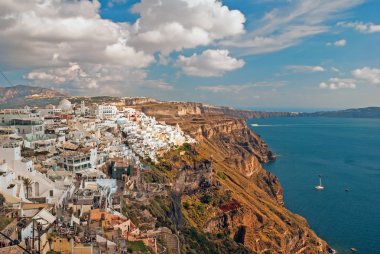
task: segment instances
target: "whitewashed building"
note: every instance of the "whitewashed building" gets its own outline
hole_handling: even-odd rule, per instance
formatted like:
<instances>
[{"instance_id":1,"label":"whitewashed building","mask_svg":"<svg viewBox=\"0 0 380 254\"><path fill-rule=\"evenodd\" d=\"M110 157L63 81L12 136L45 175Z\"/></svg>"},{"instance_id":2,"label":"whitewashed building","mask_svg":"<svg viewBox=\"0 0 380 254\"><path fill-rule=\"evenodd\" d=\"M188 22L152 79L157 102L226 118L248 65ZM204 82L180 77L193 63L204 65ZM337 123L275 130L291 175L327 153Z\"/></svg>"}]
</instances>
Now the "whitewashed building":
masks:
<instances>
[{"instance_id":1,"label":"whitewashed building","mask_svg":"<svg viewBox=\"0 0 380 254\"><path fill-rule=\"evenodd\" d=\"M114 105L98 105L95 113L97 117L98 117L101 119L111 119L115 118L118 114L118 110L116 106Z\"/></svg>"}]
</instances>

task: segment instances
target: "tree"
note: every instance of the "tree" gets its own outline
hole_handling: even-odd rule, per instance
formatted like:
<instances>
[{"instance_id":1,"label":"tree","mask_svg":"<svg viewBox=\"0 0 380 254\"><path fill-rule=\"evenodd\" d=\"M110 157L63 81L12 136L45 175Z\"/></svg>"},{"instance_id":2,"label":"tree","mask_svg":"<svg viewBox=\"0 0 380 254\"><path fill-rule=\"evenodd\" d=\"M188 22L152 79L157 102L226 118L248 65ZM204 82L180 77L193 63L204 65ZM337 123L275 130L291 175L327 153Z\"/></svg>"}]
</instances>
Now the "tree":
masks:
<instances>
[{"instance_id":1,"label":"tree","mask_svg":"<svg viewBox=\"0 0 380 254\"><path fill-rule=\"evenodd\" d=\"M0 206L3 206L5 202L5 198L0 192Z\"/></svg>"},{"instance_id":2,"label":"tree","mask_svg":"<svg viewBox=\"0 0 380 254\"><path fill-rule=\"evenodd\" d=\"M29 193L31 189L32 185L32 180L29 178L23 178L23 183L26 189L26 197L28 200L29 196Z\"/></svg>"}]
</instances>

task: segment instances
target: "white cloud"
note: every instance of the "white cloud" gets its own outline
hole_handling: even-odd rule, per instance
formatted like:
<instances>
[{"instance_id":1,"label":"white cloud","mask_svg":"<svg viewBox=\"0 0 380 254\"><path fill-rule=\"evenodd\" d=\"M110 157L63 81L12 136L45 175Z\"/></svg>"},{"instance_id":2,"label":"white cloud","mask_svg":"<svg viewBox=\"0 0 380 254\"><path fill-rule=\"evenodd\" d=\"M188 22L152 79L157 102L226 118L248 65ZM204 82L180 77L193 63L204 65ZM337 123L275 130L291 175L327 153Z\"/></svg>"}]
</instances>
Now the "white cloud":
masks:
<instances>
[{"instance_id":1,"label":"white cloud","mask_svg":"<svg viewBox=\"0 0 380 254\"><path fill-rule=\"evenodd\" d=\"M286 69L296 72L323 72L326 70L321 66L316 66L298 65L290 65L285 67L288 68Z\"/></svg>"},{"instance_id":2,"label":"white cloud","mask_svg":"<svg viewBox=\"0 0 380 254\"><path fill-rule=\"evenodd\" d=\"M334 42L330 42L326 43L326 46L331 46L342 47L346 46L347 42L345 39L342 39Z\"/></svg>"},{"instance_id":3,"label":"white cloud","mask_svg":"<svg viewBox=\"0 0 380 254\"><path fill-rule=\"evenodd\" d=\"M209 77L214 76L222 76L225 72L234 70L243 67L245 63L244 60L237 59L230 56L228 50L207 50L199 54L194 54L190 57L186 57L182 55L179 56L177 60L177 66L181 67L184 73L188 75L195 76Z\"/></svg>"},{"instance_id":4,"label":"white cloud","mask_svg":"<svg viewBox=\"0 0 380 254\"><path fill-rule=\"evenodd\" d=\"M128 69L112 65L96 64L98 65L86 64L82 65L77 63L70 63L65 67L40 68L26 74L24 78L29 81L34 85L45 87L51 87L52 85L59 88L63 88L73 94L79 94L94 95L98 94L117 95L125 94L126 92L131 93L139 89L171 90L174 87L160 80L148 80L146 71L142 69Z\"/></svg>"},{"instance_id":5,"label":"white cloud","mask_svg":"<svg viewBox=\"0 0 380 254\"><path fill-rule=\"evenodd\" d=\"M96 64L100 63L139 68L145 67L153 61L153 57L148 54L134 49L128 44L130 25L126 23L115 23L109 20L102 19L99 15L100 2L96 1L39 1L35 0L19 2L1 1L0 6L0 16L2 27L0 31L0 64L5 64L14 68L37 68L53 66L65 66L70 62L77 62L81 64Z\"/></svg>"},{"instance_id":6,"label":"white cloud","mask_svg":"<svg viewBox=\"0 0 380 254\"><path fill-rule=\"evenodd\" d=\"M322 89L336 90L341 89L355 89L356 87L356 80L352 79L346 79L338 78L334 77L336 78L330 78L328 82L321 82L319 86Z\"/></svg>"},{"instance_id":7,"label":"white cloud","mask_svg":"<svg viewBox=\"0 0 380 254\"><path fill-rule=\"evenodd\" d=\"M196 88L196 90L206 91L214 93L238 93L242 91L252 87L251 85L231 85L225 86L221 85L217 85L215 86L201 86Z\"/></svg>"},{"instance_id":8,"label":"white cloud","mask_svg":"<svg viewBox=\"0 0 380 254\"><path fill-rule=\"evenodd\" d=\"M99 89L112 86L123 91L137 87L154 88L167 90L173 87L158 79L157 85L153 85L154 80L147 80L145 68L156 62L153 53L159 52L159 63L171 64L168 53L188 48L209 45L217 40L244 33L245 16L239 11L231 10L220 1L216 0L143 0L139 3L134 5L133 10L139 15L139 19L133 24L125 22L114 22L100 17L100 4L98 0L88 1L42 0L18 1L7 1L0 1L0 65L13 70L31 70L24 78L33 84L54 85L85 91L86 88ZM208 75L220 75L245 63L241 60L237 60L226 55L221 67L206 66L210 68ZM125 3L127 0L111 0L111 5Z\"/></svg>"},{"instance_id":9,"label":"white cloud","mask_svg":"<svg viewBox=\"0 0 380 254\"><path fill-rule=\"evenodd\" d=\"M109 59L109 61L118 64L118 63L128 67L144 68L154 61L154 57L146 54L142 51L136 51L133 47L127 46L125 41L123 40L111 45L107 45L105 50L105 54Z\"/></svg>"},{"instance_id":10,"label":"white cloud","mask_svg":"<svg viewBox=\"0 0 380 254\"><path fill-rule=\"evenodd\" d=\"M31 70L23 78L32 84L46 87L57 86L75 93L87 94L124 92L132 87L142 84L147 75L141 68L147 67L154 62L154 56L138 50L128 44L131 35L130 30L130 25L126 23L115 23L109 20L102 19L99 14L100 3L96 0L92 1L64 1L33 0L29 1L0 1L0 37L0 64L10 69L18 70L27 69Z\"/></svg>"},{"instance_id":11,"label":"white cloud","mask_svg":"<svg viewBox=\"0 0 380 254\"><path fill-rule=\"evenodd\" d=\"M267 82L258 82L256 83L241 84L231 85L224 85L204 86L200 86L196 88L196 90L205 91L207 91L213 93L232 93L236 94L244 91L250 89L260 88L264 88L273 90L286 85L286 82L275 82L271 83Z\"/></svg>"},{"instance_id":12,"label":"white cloud","mask_svg":"<svg viewBox=\"0 0 380 254\"><path fill-rule=\"evenodd\" d=\"M380 85L380 70L379 68L375 68L363 67L365 68L357 69L356 69L352 71L352 75L357 78L368 82L375 85Z\"/></svg>"},{"instance_id":13,"label":"white cloud","mask_svg":"<svg viewBox=\"0 0 380 254\"><path fill-rule=\"evenodd\" d=\"M241 53L247 55L254 54L258 54L276 51L293 46L301 42L304 38L328 31L329 27L324 23L327 21L337 17L342 12L365 1L363 0L317 0L296 0L294 1L289 1L289 5L280 9L274 9L266 14L260 21L256 22L256 28L242 36L221 42L223 46L228 46L240 49Z\"/></svg>"},{"instance_id":14,"label":"white cloud","mask_svg":"<svg viewBox=\"0 0 380 254\"><path fill-rule=\"evenodd\" d=\"M174 50L179 51L185 48L192 48L203 45L208 45L214 41L219 39L244 33L244 27L245 17L239 10L231 10L220 1L214 0L143 0L133 7L133 11L141 15L134 27L135 33L132 39L132 45L139 49L149 52L161 52L167 54Z\"/></svg>"},{"instance_id":15,"label":"white cloud","mask_svg":"<svg viewBox=\"0 0 380 254\"><path fill-rule=\"evenodd\" d=\"M111 8L115 6L116 5L123 4L127 3L127 0L109 0L107 4L108 7Z\"/></svg>"},{"instance_id":16,"label":"white cloud","mask_svg":"<svg viewBox=\"0 0 380 254\"><path fill-rule=\"evenodd\" d=\"M371 33L380 32L380 25L378 24L370 23L372 22L367 23L355 21L356 22L339 22L338 21L337 26L348 28L352 28L362 33Z\"/></svg>"},{"instance_id":17,"label":"white cloud","mask_svg":"<svg viewBox=\"0 0 380 254\"><path fill-rule=\"evenodd\" d=\"M162 80L145 80L142 85L142 87L149 88L164 90L165 91L172 90L174 87L168 83Z\"/></svg>"},{"instance_id":18,"label":"white cloud","mask_svg":"<svg viewBox=\"0 0 380 254\"><path fill-rule=\"evenodd\" d=\"M341 40L336 41L332 44L334 44L334 46L338 47L342 47L346 46L347 42L345 39L341 39Z\"/></svg>"},{"instance_id":19,"label":"white cloud","mask_svg":"<svg viewBox=\"0 0 380 254\"><path fill-rule=\"evenodd\" d=\"M100 83L106 81L119 81L123 79L119 72L117 76L114 70L112 73L101 65L93 66L85 68L81 66L77 63L71 63L65 67L49 68L45 68L29 72L25 77L25 79L30 80L40 85L48 84L52 82L59 85L69 85L69 87L77 89L81 89L98 88Z\"/></svg>"}]
</instances>

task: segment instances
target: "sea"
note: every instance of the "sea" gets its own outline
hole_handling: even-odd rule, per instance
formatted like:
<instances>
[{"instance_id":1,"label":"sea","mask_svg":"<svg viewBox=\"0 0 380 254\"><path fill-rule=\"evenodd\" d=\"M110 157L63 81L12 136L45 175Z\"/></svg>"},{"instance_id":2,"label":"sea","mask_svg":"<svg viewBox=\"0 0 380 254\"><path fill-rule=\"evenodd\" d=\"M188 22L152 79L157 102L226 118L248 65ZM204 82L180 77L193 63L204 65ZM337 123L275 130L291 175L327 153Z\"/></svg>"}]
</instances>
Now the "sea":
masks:
<instances>
[{"instance_id":1,"label":"sea","mask_svg":"<svg viewBox=\"0 0 380 254\"><path fill-rule=\"evenodd\" d=\"M350 247L359 250L355 253L372 254L380 254L380 119L292 117L279 118L249 119L247 122L251 129L258 133L277 155L277 160L263 166L269 171L275 174L279 179L284 191L285 206L293 212L301 215L306 218L311 228L334 249L340 254L352 253ZM313 188L319 184L319 175L325 188L322 192Z\"/></svg>"}]
</instances>

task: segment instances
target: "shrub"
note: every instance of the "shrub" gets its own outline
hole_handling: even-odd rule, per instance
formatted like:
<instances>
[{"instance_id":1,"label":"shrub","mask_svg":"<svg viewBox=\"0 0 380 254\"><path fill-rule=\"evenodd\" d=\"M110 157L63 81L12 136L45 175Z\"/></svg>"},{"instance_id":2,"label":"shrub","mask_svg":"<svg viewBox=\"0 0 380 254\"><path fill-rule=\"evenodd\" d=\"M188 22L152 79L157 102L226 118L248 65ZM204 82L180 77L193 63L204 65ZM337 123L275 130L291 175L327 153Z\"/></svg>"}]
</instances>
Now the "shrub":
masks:
<instances>
[{"instance_id":1,"label":"shrub","mask_svg":"<svg viewBox=\"0 0 380 254\"><path fill-rule=\"evenodd\" d=\"M223 172L219 171L217 172L217 176L219 176L222 180L226 180L227 178L227 177Z\"/></svg>"},{"instance_id":2,"label":"shrub","mask_svg":"<svg viewBox=\"0 0 380 254\"><path fill-rule=\"evenodd\" d=\"M185 209L189 209L190 208L190 204L186 201L187 202L184 202L183 206Z\"/></svg>"},{"instance_id":3,"label":"shrub","mask_svg":"<svg viewBox=\"0 0 380 254\"><path fill-rule=\"evenodd\" d=\"M202 196L200 200L202 203L206 204L210 204L212 201L212 196L208 194L206 194Z\"/></svg>"}]
</instances>

